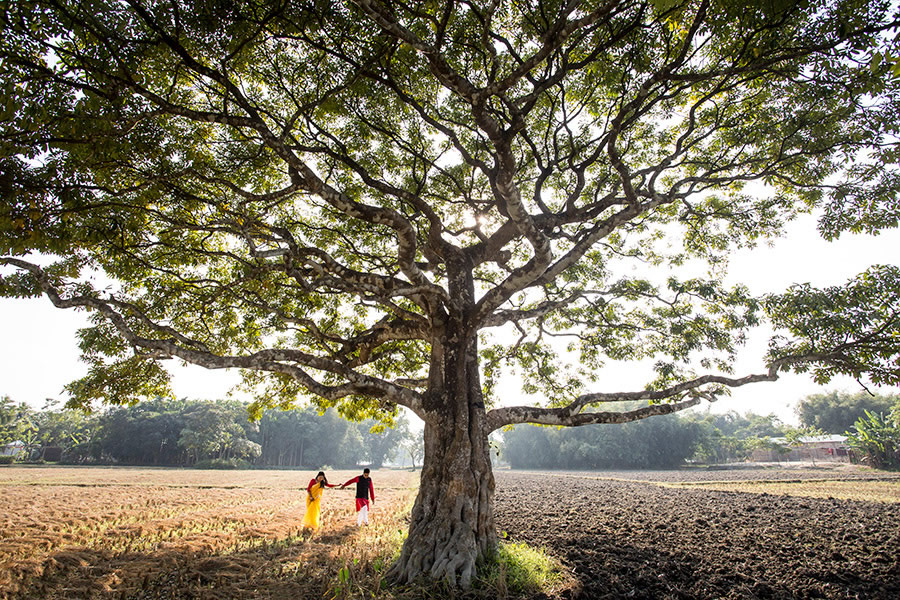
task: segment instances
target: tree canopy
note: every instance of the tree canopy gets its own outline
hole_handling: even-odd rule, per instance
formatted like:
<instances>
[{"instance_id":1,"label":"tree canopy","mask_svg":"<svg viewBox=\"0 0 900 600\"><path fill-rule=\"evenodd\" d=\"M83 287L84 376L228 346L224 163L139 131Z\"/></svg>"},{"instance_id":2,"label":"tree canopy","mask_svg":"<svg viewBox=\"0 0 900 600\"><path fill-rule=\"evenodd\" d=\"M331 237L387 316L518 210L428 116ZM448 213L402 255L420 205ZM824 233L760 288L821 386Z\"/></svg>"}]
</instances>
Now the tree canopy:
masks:
<instances>
[{"instance_id":1,"label":"tree canopy","mask_svg":"<svg viewBox=\"0 0 900 600\"><path fill-rule=\"evenodd\" d=\"M403 405L425 420L425 469L409 535L393 578L402 582L422 574L468 584L479 556L495 548L487 433L514 423L570 425L628 421L679 410L738 385L777 379L779 372L811 370L820 383L840 373L879 384L898 384L900 268L878 265L844 285L819 290L804 284L762 299L723 281L729 252L775 237L797 214L821 209L820 233L831 239L849 231L876 232L898 224L896 14L890 2L865 0L680 0L386 1L8 0L0 2L0 192L4 196L0 225L0 293L9 296L47 295L57 307L90 310L96 321L80 336L89 374L69 387L73 404L127 403L168 391L164 359L176 358L208 368L240 368L260 398L256 408L292 405L300 395L351 418L391 415ZM592 374L609 359L655 359L657 376L628 390L597 390ZM768 319L779 331L758 373L733 374L733 357L747 330ZM525 391L544 391L546 406L499 406L493 386L500 372L519 364ZM645 401L632 411L598 410L605 402ZM569 366L558 358L562 349L577 357Z\"/></svg>"}]
</instances>

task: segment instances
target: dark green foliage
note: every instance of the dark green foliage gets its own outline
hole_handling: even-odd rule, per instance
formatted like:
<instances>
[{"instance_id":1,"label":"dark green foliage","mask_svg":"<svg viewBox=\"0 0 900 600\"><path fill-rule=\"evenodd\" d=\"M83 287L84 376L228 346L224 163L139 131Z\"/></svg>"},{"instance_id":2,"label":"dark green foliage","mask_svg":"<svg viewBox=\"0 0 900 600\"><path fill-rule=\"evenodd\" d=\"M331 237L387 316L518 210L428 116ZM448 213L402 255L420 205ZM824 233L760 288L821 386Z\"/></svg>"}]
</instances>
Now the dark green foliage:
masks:
<instances>
[{"instance_id":1,"label":"dark green foliage","mask_svg":"<svg viewBox=\"0 0 900 600\"><path fill-rule=\"evenodd\" d=\"M853 427L848 433L848 444L857 454L860 461L876 468L900 468L900 400L895 402L890 415L886 417L882 414L876 414L865 410L865 415L857 420Z\"/></svg>"},{"instance_id":2,"label":"dark green foliage","mask_svg":"<svg viewBox=\"0 0 900 600\"><path fill-rule=\"evenodd\" d=\"M0 397L0 444L6 444L23 438L29 430L33 429L33 423L34 411L27 405L23 403L17 405L9 396Z\"/></svg>"},{"instance_id":3,"label":"dark green foliage","mask_svg":"<svg viewBox=\"0 0 900 600\"><path fill-rule=\"evenodd\" d=\"M865 417L867 412L878 414L888 414L893 406L898 400L897 395L889 396L873 395L863 391L853 394L835 391L827 394L820 394L808 396L801 400L797 408L797 412L802 425L813 426L832 434L843 434L851 429L858 420Z\"/></svg>"},{"instance_id":4,"label":"dark green foliage","mask_svg":"<svg viewBox=\"0 0 900 600\"><path fill-rule=\"evenodd\" d=\"M694 458L700 462L713 464L746 459L754 449L766 447L768 438L784 436L789 430L774 414L762 415L751 413L744 415L732 411L724 414L702 414L696 413L687 415L683 418L697 422L702 427L702 435Z\"/></svg>"},{"instance_id":5,"label":"dark green foliage","mask_svg":"<svg viewBox=\"0 0 900 600\"><path fill-rule=\"evenodd\" d=\"M180 434L186 425L182 410L188 402L181 400L167 402L158 398L132 407L122 408L113 408L97 417L99 424L96 440L98 444L97 451L92 458L96 460L109 459L126 464L147 464L170 465L182 464L183 451L178 445Z\"/></svg>"},{"instance_id":6,"label":"dark green foliage","mask_svg":"<svg viewBox=\"0 0 900 600\"><path fill-rule=\"evenodd\" d=\"M779 421L775 415L739 414L733 411L728 413L694 413L662 416L623 425L611 425L566 429L530 426L517 426L504 434L502 456L514 468L541 469L638 469L672 468L684 465L686 461L715 464L746 459L754 449L766 446L769 437L783 437L790 429Z\"/></svg>"},{"instance_id":7,"label":"dark green foliage","mask_svg":"<svg viewBox=\"0 0 900 600\"><path fill-rule=\"evenodd\" d=\"M674 414L621 425L601 425L578 428L559 429L520 424L504 434L502 456L513 468L534 469L642 469L673 468L683 465L693 454L702 437L702 427L698 424L682 419Z\"/></svg>"},{"instance_id":8,"label":"dark green foliage","mask_svg":"<svg viewBox=\"0 0 900 600\"><path fill-rule=\"evenodd\" d=\"M370 464L377 468L396 454L409 434L405 418L397 419L396 426L373 434L377 422L349 423L330 410L320 415L313 409L282 411L266 410L258 422L248 420L248 405L239 401L167 400L158 398L128 407L113 407L105 411L88 415L79 410L57 408L55 403L49 403L40 412L23 405L16 406L7 396L0 407L6 441L21 439L28 444L26 456L40 456L42 447L61 448L63 462L169 466L196 466L202 468L239 468L251 465L289 467L353 467L360 464Z\"/></svg>"}]
</instances>

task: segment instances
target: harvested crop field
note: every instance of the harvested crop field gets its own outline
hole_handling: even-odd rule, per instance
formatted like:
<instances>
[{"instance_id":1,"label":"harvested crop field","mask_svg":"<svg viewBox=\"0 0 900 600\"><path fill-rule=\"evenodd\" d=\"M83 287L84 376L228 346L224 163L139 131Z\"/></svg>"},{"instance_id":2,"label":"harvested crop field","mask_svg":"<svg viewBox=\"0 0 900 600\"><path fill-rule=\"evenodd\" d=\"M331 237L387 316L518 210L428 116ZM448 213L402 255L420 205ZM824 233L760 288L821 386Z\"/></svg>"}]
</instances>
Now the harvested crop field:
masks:
<instances>
[{"instance_id":1,"label":"harvested crop field","mask_svg":"<svg viewBox=\"0 0 900 600\"><path fill-rule=\"evenodd\" d=\"M381 588L380 579L406 528L405 519L418 483L418 473L384 470L373 473L378 498L370 528L355 527L351 490L326 490L323 528L313 536L298 529L305 509L304 489L313 473L302 471L208 471L165 469L24 467L0 468L0 599L186 599L411 598ZM853 468L637 472L497 472L496 516L498 528L510 540L544 548L573 572L577 585L561 593L563 598L608 599L818 598L892 600L900 597L900 476ZM357 472L328 472L331 482L343 482Z\"/></svg>"},{"instance_id":2,"label":"harvested crop field","mask_svg":"<svg viewBox=\"0 0 900 600\"><path fill-rule=\"evenodd\" d=\"M373 471L377 501L373 508L372 526L360 531L355 524L353 490L325 490L322 528L314 535L299 530L305 507L305 487L314 474L303 471L208 471L163 469L27 467L0 468L0 598L290 598L319 597L331 593L340 569L357 557L370 569L388 562L379 553L392 550L417 483L417 474L401 471ZM330 471L330 483L341 483L358 474L354 471Z\"/></svg>"},{"instance_id":3,"label":"harvested crop field","mask_svg":"<svg viewBox=\"0 0 900 600\"><path fill-rule=\"evenodd\" d=\"M497 472L497 527L511 539L544 547L572 570L581 588L572 595L584 599L620 599L811 598L893 600L900 597L900 476L857 469L817 469L584 473Z\"/></svg>"}]
</instances>

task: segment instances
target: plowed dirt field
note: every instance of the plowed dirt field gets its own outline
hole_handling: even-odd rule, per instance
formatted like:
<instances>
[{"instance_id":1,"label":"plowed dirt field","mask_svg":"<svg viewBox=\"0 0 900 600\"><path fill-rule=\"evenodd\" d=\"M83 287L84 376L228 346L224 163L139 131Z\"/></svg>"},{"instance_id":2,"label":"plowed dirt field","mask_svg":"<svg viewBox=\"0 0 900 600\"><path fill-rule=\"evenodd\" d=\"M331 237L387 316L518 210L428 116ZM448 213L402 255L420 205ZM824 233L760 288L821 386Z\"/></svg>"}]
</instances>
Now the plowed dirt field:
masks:
<instances>
[{"instance_id":1,"label":"plowed dirt field","mask_svg":"<svg viewBox=\"0 0 900 600\"><path fill-rule=\"evenodd\" d=\"M805 599L809 598L895 600L900 597L900 477L867 471L836 469L751 470L692 472L540 473L498 471L495 508L498 530L512 540L543 546L573 571L581 586L568 595L581 599ZM837 498L840 491L865 500Z\"/></svg>"}]
</instances>

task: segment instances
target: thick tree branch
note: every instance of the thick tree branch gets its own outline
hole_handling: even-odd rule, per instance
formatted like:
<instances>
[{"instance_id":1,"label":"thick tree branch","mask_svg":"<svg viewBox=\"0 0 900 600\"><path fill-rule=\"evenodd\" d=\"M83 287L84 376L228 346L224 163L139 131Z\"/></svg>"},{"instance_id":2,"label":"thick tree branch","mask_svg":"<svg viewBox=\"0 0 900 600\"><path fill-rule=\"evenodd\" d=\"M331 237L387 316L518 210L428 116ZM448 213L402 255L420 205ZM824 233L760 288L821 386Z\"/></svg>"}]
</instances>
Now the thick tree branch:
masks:
<instances>
[{"instance_id":1,"label":"thick tree branch","mask_svg":"<svg viewBox=\"0 0 900 600\"><path fill-rule=\"evenodd\" d=\"M284 374L292 377L310 392L328 400L335 400L351 395L364 395L404 406L422 416L422 401L419 394L405 387L357 372L339 362L290 349L268 349L244 355L221 355L209 351L203 343L172 332L171 328L155 323L134 305L111 298L103 299L97 296L81 295L65 297L51 280L50 276L35 264L11 257L0 257L0 263L16 266L29 272L36 280L41 290L57 308L84 308L97 311L113 325L126 342L135 349L147 351L154 358L178 357L187 362L210 369L236 368ZM338 385L325 385L315 380L304 368L310 368L328 372L345 379L346 383ZM154 338L142 335L128 318L136 319L144 327L169 337Z\"/></svg>"},{"instance_id":2,"label":"thick tree branch","mask_svg":"<svg viewBox=\"0 0 900 600\"><path fill-rule=\"evenodd\" d=\"M594 422L625 422L615 421L590 420L609 418L605 416L595 417L590 415L624 414L628 413L582 413L587 406L600 403L641 401L660 402L683 396L695 396L690 399L672 404L656 404L646 407L653 414L663 414L696 405L704 397L713 397L716 391L700 389L708 385L734 387L738 387L752 383L777 380L779 368L788 364L801 361L801 357L792 357L773 362L767 373L751 375L740 378L734 378L715 375L707 375L660 390L648 390L636 392L608 393L595 393L582 395L566 406L558 408L520 407L505 407L492 410L488 413L488 423L492 430L511 424L528 423L564 425L579 425ZM655 408L667 406L676 408Z\"/></svg>"},{"instance_id":3,"label":"thick tree branch","mask_svg":"<svg viewBox=\"0 0 900 600\"><path fill-rule=\"evenodd\" d=\"M701 402L701 398L698 397L680 401L650 405L639 409L621 412L582 412L571 414L555 411L564 409L543 409L525 406L496 409L488 413L488 427L491 432L507 425L528 423L545 425L568 426L577 426L599 424L620 424L643 419L653 416L668 414L686 409L695 406Z\"/></svg>"}]
</instances>

